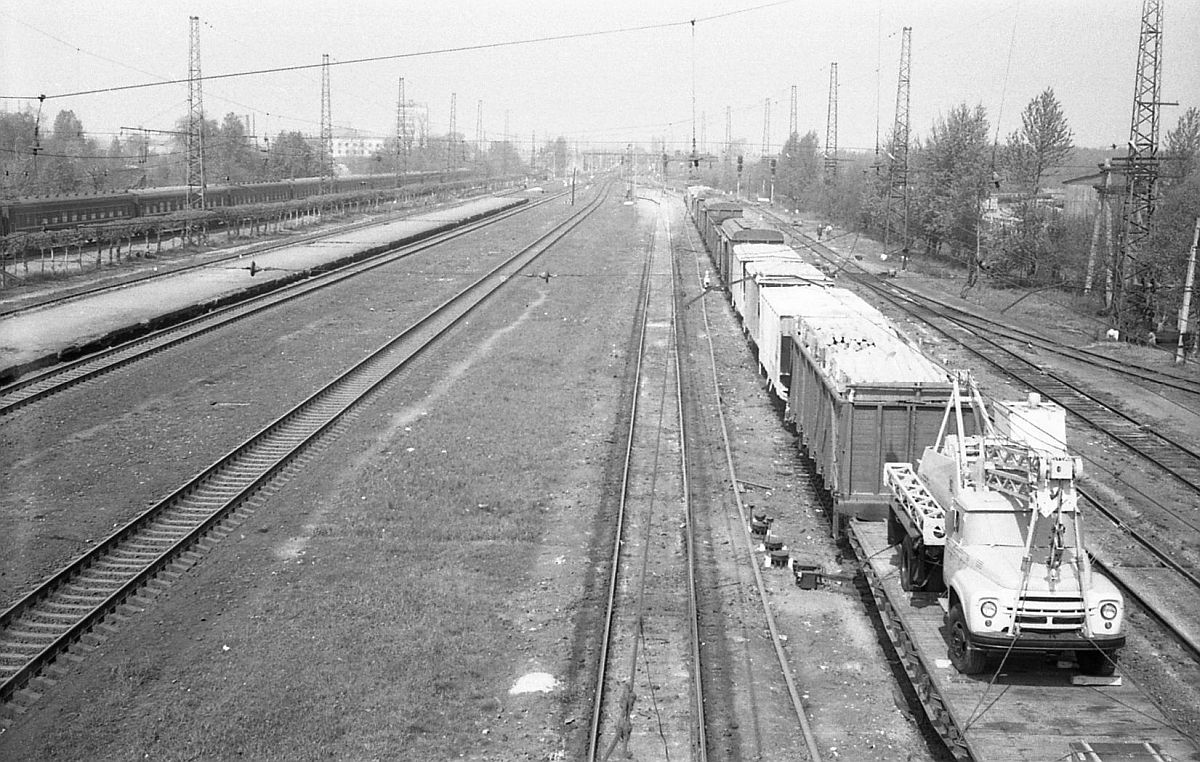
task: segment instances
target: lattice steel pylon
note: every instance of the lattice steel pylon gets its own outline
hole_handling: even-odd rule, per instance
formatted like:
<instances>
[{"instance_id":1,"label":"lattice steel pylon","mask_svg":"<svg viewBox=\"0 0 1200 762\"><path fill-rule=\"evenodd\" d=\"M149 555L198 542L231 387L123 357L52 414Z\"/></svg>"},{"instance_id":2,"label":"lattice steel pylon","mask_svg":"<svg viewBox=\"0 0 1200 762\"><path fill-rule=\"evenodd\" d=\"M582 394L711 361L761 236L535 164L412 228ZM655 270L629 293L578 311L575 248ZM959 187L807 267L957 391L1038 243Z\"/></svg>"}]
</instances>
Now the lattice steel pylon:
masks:
<instances>
[{"instance_id":1,"label":"lattice steel pylon","mask_svg":"<svg viewBox=\"0 0 1200 762\"><path fill-rule=\"evenodd\" d=\"M323 194L332 193L334 188L334 173L332 127L329 54L323 54L322 61L322 73L320 143L321 190Z\"/></svg>"},{"instance_id":2,"label":"lattice steel pylon","mask_svg":"<svg viewBox=\"0 0 1200 762\"><path fill-rule=\"evenodd\" d=\"M484 136L483 129L483 102L480 98L477 102L476 124L475 139L476 148L475 163L477 167L482 161L483 151Z\"/></svg>"},{"instance_id":3,"label":"lattice steel pylon","mask_svg":"<svg viewBox=\"0 0 1200 762\"><path fill-rule=\"evenodd\" d=\"M790 113L788 139L797 134L798 129L797 92L797 85L792 85L790 96Z\"/></svg>"},{"instance_id":4,"label":"lattice steel pylon","mask_svg":"<svg viewBox=\"0 0 1200 762\"><path fill-rule=\"evenodd\" d=\"M909 197L907 180L910 136L909 127L909 110L911 67L911 27L903 27L894 125L889 152L888 193L885 208L886 225L884 238L885 248L892 245L894 230L901 241L901 248L908 248L908 227Z\"/></svg>"},{"instance_id":5,"label":"lattice steel pylon","mask_svg":"<svg viewBox=\"0 0 1200 762\"><path fill-rule=\"evenodd\" d=\"M450 107L449 128L447 140L447 170L453 170L456 166L454 151L454 144L456 129L456 92L451 92Z\"/></svg>"},{"instance_id":6,"label":"lattice steel pylon","mask_svg":"<svg viewBox=\"0 0 1200 762\"><path fill-rule=\"evenodd\" d=\"M408 130L405 88L405 78L401 76L398 83L398 97L396 130L397 172L397 186L401 185L403 175L407 173L408 156L411 145L411 137Z\"/></svg>"},{"instance_id":7,"label":"lattice steel pylon","mask_svg":"<svg viewBox=\"0 0 1200 762\"><path fill-rule=\"evenodd\" d=\"M1157 202L1159 118L1162 64L1163 9L1161 0L1143 0L1128 155L1114 161L1125 175L1126 189L1122 210L1122 231L1120 248L1113 266L1114 286L1114 324L1126 335L1135 327L1153 325L1155 318L1151 294L1155 285L1146 255L1151 223Z\"/></svg>"},{"instance_id":8,"label":"lattice steel pylon","mask_svg":"<svg viewBox=\"0 0 1200 762\"><path fill-rule=\"evenodd\" d=\"M732 110L730 106L726 106L725 115L725 139L724 162L727 166L732 160L732 118L731 116Z\"/></svg>"},{"instance_id":9,"label":"lattice steel pylon","mask_svg":"<svg viewBox=\"0 0 1200 762\"><path fill-rule=\"evenodd\" d=\"M188 94L189 110L186 153L187 179L187 207L201 209L205 208L205 182L203 137L204 127L204 114L202 98L202 83L199 41L199 17L190 16Z\"/></svg>"},{"instance_id":10,"label":"lattice steel pylon","mask_svg":"<svg viewBox=\"0 0 1200 762\"><path fill-rule=\"evenodd\" d=\"M768 156L770 145L770 98L766 98L764 102L764 110L763 133L761 154L764 159Z\"/></svg>"},{"instance_id":11,"label":"lattice steel pylon","mask_svg":"<svg viewBox=\"0 0 1200 762\"><path fill-rule=\"evenodd\" d=\"M827 123L824 158L824 173L826 182L831 181L837 175L837 135L838 131L837 120L837 92L838 88L837 71L837 62L831 62L827 114Z\"/></svg>"}]
</instances>

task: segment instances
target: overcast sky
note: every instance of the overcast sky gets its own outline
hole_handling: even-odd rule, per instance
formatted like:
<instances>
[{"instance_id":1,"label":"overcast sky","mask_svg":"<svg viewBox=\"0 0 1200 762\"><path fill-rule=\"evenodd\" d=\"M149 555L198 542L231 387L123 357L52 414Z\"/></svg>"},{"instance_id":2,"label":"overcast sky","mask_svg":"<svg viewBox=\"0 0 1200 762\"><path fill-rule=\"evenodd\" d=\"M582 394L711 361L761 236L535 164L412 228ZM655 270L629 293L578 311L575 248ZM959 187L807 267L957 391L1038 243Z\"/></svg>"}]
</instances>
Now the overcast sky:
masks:
<instances>
[{"instance_id":1,"label":"overcast sky","mask_svg":"<svg viewBox=\"0 0 1200 762\"><path fill-rule=\"evenodd\" d=\"M188 111L186 82L73 96L77 92L188 78L189 15L199 15L202 70L205 77L279 67L318 66L325 52L335 63L375 57L403 57L331 67L331 109L335 128L351 127L378 135L395 134L398 77L405 77L408 98L428 104L431 134L443 134L449 128L451 92L457 95L457 131L473 141L480 100L486 137L496 140L506 128L525 149L535 132L539 143L558 135L598 148L663 137L684 149L691 141L694 91L697 138L714 151L725 139L727 106L734 139L744 138L752 155L762 146L765 100L770 99L770 141L777 150L790 128L791 86L797 86L799 132L815 130L824 143L830 61L839 64L838 147L872 149L893 122L902 27L912 27L911 130L923 138L938 117L960 103L984 105L1001 140L1018 126L1021 109L1043 89L1053 87L1080 146L1124 145L1129 132L1142 0L797 0L775 3L764 0L556 0L340 0L199 0L195 2L3 0L0 11L0 110L37 109L37 100L14 99L46 94L41 119L49 126L60 109L72 109L94 137L116 132L125 125L168 130ZM251 115L257 134L273 136L282 130L320 133L320 68L208 80L202 85L206 116L219 120L228 112ZM1182 105L1162 109L1163 138L1187 106L1200 106L1200 1L1165 0L1162 98ZM568 35L590 36L456 52L435 51Z\"/></svg>"}]
</instances>

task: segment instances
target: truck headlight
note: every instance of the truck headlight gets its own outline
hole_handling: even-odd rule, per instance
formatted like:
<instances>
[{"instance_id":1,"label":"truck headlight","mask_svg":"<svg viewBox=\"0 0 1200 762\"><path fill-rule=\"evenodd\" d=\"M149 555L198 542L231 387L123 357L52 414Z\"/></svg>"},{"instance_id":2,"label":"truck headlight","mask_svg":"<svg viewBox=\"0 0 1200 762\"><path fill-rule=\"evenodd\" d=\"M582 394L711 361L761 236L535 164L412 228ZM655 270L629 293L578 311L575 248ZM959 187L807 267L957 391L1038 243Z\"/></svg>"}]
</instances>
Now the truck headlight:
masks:
<instances>
[{"instance_id":1,"label":"truck headlight","mask_svg":"<svg viewBox=\"0 0 1200 762\"><path fill-rule=\"evenodd\" d=\"M1101 604L1099 611L1102 618L1111 621L1117 617L1119 610L1117 604L1111 601L1106 601Z\"/></svg>"},{"instance_id":2,"label":"truck headlight","mask_svg":"<svg viewBox=\"0 0 1200 762\"><path fill-rule=\"evenodd\" d=\"M989 619L994 617L997 612L997 605L995 601L991 600L984 600L980 606L980 612L984 617Z\"/></svg>"}]
</instances>

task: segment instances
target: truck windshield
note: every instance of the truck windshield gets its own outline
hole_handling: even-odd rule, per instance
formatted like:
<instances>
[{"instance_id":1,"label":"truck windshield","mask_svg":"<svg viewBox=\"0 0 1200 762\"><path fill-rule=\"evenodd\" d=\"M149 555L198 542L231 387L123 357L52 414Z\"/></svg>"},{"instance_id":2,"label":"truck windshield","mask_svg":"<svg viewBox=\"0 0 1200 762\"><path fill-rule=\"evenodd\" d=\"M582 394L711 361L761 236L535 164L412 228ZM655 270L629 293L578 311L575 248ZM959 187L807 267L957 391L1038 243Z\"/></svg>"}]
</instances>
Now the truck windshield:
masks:
<instances>
[{"instance_id":1,"label":"truck windshield","mask_svg":"<svg viewBox=\"0 0 1200 762\"><path fill-rule=\"evenodd\" d=\"M986 512L971 511L963 514L961 535L964 544L1009 547L1025 547L1032 511L1008 511ZM1032 547L1036 549L1050 549L1057 522L1057 516L1045 517L1039 516L1033 530L1034 536ZM1062 516L1062 547L1073 548L1076 544L1074 515L1065 512Z\"/></svg>"}]
</instances>

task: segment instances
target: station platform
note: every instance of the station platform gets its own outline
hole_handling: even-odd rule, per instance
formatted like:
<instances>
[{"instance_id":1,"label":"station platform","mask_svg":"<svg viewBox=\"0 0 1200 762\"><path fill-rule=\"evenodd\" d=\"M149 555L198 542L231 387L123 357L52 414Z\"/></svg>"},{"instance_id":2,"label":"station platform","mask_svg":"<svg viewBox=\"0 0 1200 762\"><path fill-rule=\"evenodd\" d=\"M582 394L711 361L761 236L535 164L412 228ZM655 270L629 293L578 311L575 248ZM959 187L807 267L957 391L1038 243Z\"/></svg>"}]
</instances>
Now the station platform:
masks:
<instances>
[{"instance_id":1,"label":"station platform","mask_svg":"<svg viewBox=\"0 0 1200 762\"><path fill-rule=\"evenodd\" d=\"M10 383L24 374L103 347L138 333L198 314L200 310L277 288L314 270L323 269L415 241L526 203L525 195L479 198L462 203L424 209L412 216L357 229L337 232L317 240L251 253L177 273L144 278L114 288L0 316L0 383Z\"/></svg>"}]
</instances>

